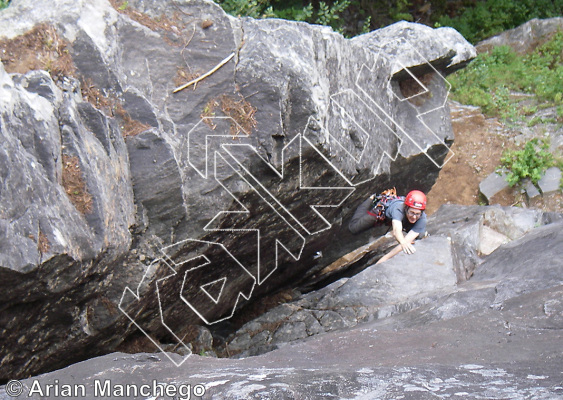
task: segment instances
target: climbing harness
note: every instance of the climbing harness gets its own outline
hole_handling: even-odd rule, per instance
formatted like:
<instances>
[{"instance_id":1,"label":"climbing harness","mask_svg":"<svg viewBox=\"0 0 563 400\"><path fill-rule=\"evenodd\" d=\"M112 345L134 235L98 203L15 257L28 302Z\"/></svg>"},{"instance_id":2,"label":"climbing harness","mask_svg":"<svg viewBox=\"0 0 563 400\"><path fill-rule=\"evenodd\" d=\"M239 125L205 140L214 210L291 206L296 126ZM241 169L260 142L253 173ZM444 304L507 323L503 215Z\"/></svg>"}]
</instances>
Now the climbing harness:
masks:
<instances>
[{"instance_id":1,"label":"climbing harness","mask_svg":"<svg viewBox=\"0 0 563 400\"><path fill-rule=\"evenodd\" d=\"M385 215L385 211L389 202L396 199L400 199L404 200L405 196L397 196L396 189L395 187L384 191L380 194L375 194L371 196L373 203L373 207L367 212L376 218L376 225L382 223L386 221Z\"/></svg>"}]
</instances>

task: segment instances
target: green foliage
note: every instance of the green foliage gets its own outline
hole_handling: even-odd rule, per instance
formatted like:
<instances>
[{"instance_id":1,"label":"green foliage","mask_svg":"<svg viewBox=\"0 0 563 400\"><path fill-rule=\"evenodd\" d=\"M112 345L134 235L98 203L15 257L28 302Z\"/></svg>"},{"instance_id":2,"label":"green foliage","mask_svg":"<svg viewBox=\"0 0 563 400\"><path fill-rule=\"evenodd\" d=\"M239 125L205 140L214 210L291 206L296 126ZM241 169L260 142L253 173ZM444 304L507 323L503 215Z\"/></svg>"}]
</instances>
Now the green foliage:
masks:
<instances>
[{"instance_id":1,"label":"green foliage","mask_svg":"<svg viewBox=\"0 0 563 400\"><path fill-rule=\"evenodd\" d=\"M534 18L549 18L563 15L563 0L488 0L482 1L474 2L474 7L468 7L462 10L457 16L451 17L447 15L438 16L435 21L442 26L450 26L456 29L470 42L475 43L486 38L515 27L524 23Z\"/></svg>"},{"instance_id":2,"label":"green foliage","mask_svg":"<svg viewBox=\"0 0 563 400\"><path fill-rule=\"evenodd\" d=\"M395 6L396 7L391 8L390 13L391 18L396 21L404 20L413 22L413 16L409 12L409 7L411 6L410 1L406 0L397 0Z\"/></svg>"},{"instance_id":3,"label":"green foliage","mask_svg":"<svg viewBox=\"0 0 563 400\"><path fill-rule=\"evenodd\" d=\"M524 179L529 178L533 184L537 184L546 170L555 164L554 156L549 151L549 142L545 140L540 140L536 138L527 142L523 149L504 152L501 158L501 166L508 170L507 181L511 187L525 180Z\"/></svg>"},{"instance_id":4,"label":"green foliage","mask_svg":"<svg viewBox=\"0 0 563 400\"><path fill-rule=\"evenodd\" d=\"M500 85L492 95L492 104L497 112L500 118L508 122L512 122L516 121L521 118L519 112L517 105L511 99L510 91L506 86Z\"/></svg>"},{"instance_id":5,"label":"green foliage","mask_svg":"<svg viewBox=\"0 0 563 400\"><path fill-rule=\"evenodd\" d=\"M530 108L519 110L516 101L511 99L511 92L516 91L535 95L546 107L555 106L563 111L563 32L557 32L551 39L526 56L520 56L507 46L500 46L495 48L488 54L482 53L467 67L450 76L448 80L452 85L452 98L464 104L470 104L482 107L483 112L490 116L498 116L508 121L514 121L521 118L521 114L530 114Z\"/></svg>"},{"instance_id":6,"label":"green foliage","mask_svg":"<svg viewBox=\"0 0 563 400\"><path fill-rule=\"evenodd\" d=\"M549 101L558 104L562 104L563 96L563 32L558 32L551 40L538 47L533 53L524 60L525 65L530 68L530 73L524 76L523 86L532 88L541 100Z\"/></svg>"},{"instance_id":7,"label":"green foliage","mask_svg":"<svg viewBox=\"0 0 563 400\"><path fill-rule=\"evenodd\" d=\"M0 0L0 10L1 10L8 7L10 3L11 0Z\"/></svg>"},{"instance_id":8,"label":"green foliage","mask_svg":"<svg viewBox=\"0 0 563 400\"><path fill-rule=\"evenodd\" d=\"M329 26L338 31L342 31L343 23L339 15L348 8L351 4L350 0L339 0L328 2L320 1L318 9L314 9L312 2L304 6L302 1L290 0L292 1L272 0L214 0L228 13L235 16L248 16L254 18L267 18L272 17L300 21Z\"/></svg>"},{"instance_id":9,"label":"green foliage","mask_svg":"<svg viewBox=\"0 0 563 400\"><path fill-rule=\"evenodd\" d=\"M533 18L545 18L563 15L563 0L461 0L457 1L439 0L422 1L406 0L327 0L321 1L299 0L214 0L232 15L259 18L273 17L332 26L335 30L342 31L346 28L346 34L352 36L369 31L370 27L379 28L400 20L415 21L432 26L451 26L458 30L470 41L474 43L487 37L517 26ZM369 18L369 27L358 25L358 20L364 21ZM345 22L343 18L343 10L348 10Z\"/></svg>"},{"instance_id":10,"label":"green foliage","mask_svg":"<svg viewBox=\"0 0 563 400\"><path fill-rule=\"evenodd\" d=\"M360 33L361 34L369 33L371 31L370 26L371 28L371 16L368 16L365 20L364 22L361 30Z\"/></svg>"},{"instance_id":11,"label":"green foliage","mask_svg":"<svg viewBox=\"0 0 563 400\"><path fill-rule=\"evenodd\" d=\"M298 6L294 6L287 8L278 10L274 12L275 17L284 19L300 21L309 21L312 17L314 12L312 4L308 4L307 6L303 7Z\"/></svg>"},{"instance_id":12,"label":"green foliage","mask_svg":"<svg viewBox=\"0 0 563 400\"><path fill-rule=\"evenodd\" d=\"M563 157L558 157L555 163L555 164L559 169L559 170L563 172ZM562 191L563 189L563 175L562 173L559 186Z\"/></svg>"},{"instance_id":13,"label":"green foliage","mask_svg":"<svg viewBox=\"0 0 563 400\"><path fill-rule=\"evenodd\" d=\"M350 0L338 0L331 6L321 0L319 4L319 9L317 13L316 20L313 22L322 25L331 26L338 30L342 28L339 26L338 22L340 18L338 14L343 12L350 4Z\"/></svg>"},{"instance_id":14,"label":"green foliage","mask_svg":"<svg viewBox=\"0 0 563 400\"><path fill-rule=\"evenodd\" d=\"M264 0L220 0L216 1L226 12L232 15L241 17L242 16L248 16L254 18L260 18L265 17L265 13L269 6L270 1Z\"/></svg>"},{"instance_id":15,"label":"green foliage","mask_svg":"<svg viewBox=\"0 0 563 400\"><path fill-rule=\"evenodd\" d=\"M547 118L536 116L529 120L527 124L528 127L532 127L540 123L543 124L548 124L546 123L555 124L557 123L557 120L554 118Z\"/></svg>"}]
</instances>

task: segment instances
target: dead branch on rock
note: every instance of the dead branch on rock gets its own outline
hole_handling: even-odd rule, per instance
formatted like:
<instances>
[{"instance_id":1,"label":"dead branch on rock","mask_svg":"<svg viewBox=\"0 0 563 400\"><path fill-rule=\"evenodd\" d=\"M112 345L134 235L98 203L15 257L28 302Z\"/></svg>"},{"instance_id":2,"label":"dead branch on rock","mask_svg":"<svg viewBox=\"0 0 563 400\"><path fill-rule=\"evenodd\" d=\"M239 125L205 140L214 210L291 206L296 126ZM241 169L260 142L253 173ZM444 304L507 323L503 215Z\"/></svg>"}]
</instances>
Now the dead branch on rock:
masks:
<instances>
[{"instance_id":1,"label":"dead branch on rock","mask_svg":"<svg viewBox=\"0 0 563 400\"><path fill-rule=\"evenodd\" d=\"M224 59L212 69L206 73L195 79L194 79L187 83L173 90L173 93L176 93L194 84L196 84L200 81L211 75L232 59L235 55L235 53L231 53L229 56Z\"/></svg>"}]
</instances>

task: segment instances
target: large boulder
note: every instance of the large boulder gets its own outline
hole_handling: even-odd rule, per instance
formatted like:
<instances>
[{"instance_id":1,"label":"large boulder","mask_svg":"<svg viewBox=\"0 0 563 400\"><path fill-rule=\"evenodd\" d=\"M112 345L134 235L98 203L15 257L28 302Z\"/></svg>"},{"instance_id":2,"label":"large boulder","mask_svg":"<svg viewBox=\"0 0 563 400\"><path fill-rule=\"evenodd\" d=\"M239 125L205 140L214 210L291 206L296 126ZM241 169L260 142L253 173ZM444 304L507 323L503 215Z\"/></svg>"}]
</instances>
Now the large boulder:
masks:
<instances>
[{"instance_id":1,"label":"large boulder","mask_svg":"<svg viewBox=\"0 0 563 400\"><path fill-rule=\"evenodd\" d=\"M0 289L2 304L0 380L61 367L71 362L111 351L133 333L145 334L157 347L165 340L190 355L188 331L197 332L193 325L212 324L229 318L243 304L302 277L320 264L314 255L323 251L327 263L368 240L365 236L352 238L342 224L364 196L396 184L398 191L430 188L446 158L453 138L446 101L448 88L444 75L466 64L476 52L456 31L403 23L350 40L326 28L295 22L230 18L212 1L112 2L101 0L15 0L0 13L0 47L2 51L0 106L2 125L0 224L3 234L0 258ZM183 83L200 78L186 89L174 91Z\"/></svg>"},{"instance_id":2,"label":"large boulder","mask_svg":"<svg viewBox=\"0 0 563 400\"><path fill-rule=\"evenodd\" d=\"M563 28L563 17L555 17L557 18L539 19L535 18L513 29L505 31L499 34L478 43L476 46L478 53L487 52L498 46L509 46L515 51L521 54L526 54L532 51L537 47Z\"/></svg>"}]
</instances>

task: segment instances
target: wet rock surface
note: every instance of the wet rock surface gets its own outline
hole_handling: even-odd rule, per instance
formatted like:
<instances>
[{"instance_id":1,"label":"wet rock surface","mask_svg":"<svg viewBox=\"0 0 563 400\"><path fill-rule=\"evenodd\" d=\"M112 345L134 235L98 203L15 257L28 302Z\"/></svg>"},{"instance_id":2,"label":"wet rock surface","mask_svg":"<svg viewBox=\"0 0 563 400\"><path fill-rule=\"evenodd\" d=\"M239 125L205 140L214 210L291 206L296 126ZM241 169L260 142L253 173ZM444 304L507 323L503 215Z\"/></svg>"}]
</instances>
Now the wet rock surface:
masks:
<instances>
[{"instance_id":1,"label":"wet rock surface","mask_svg":"<svg viewBox=\"0 0 563 400\"><path fill-rule=\"evenodd\" d=\"M403 294L418 292L431 299L394 312L385 311L361 323L350 323L342 312L324 314L337 330L294 341L268 353L239 359L218 359L192 356L177 367L168 357L179 363L183 360L180 355L146 354L128 355L116 353L79 363L71 367L33 378L44 385L54 382L84 384L86 393L92 399L96 383L111 379L112 385L150 384L154 380L177 387L187 383L205 392L202 398L217 399L309 398L372 399L459 397L471 399L486 398L520 398L551 399L563 396L562 374L563 365L563 259L560 244L563 238L561 216L495 207L445 207L442 224L437 217L434 221L440 233L418 242L416 255L399 257L366 269L354 284L355 277L320 291L314 301L318 305L329 300L324 294L332 290L331 304L365 304L366 310L380 301L376 291L385 290L393 275L398 283L401 271L406 281L388 292L384 300L399 306ZM466 223L479 223L483 217L499 230L499 222L510 222L517 237L483 257L470 278L457 283L451 264L443 263L439 252L451 252L461 230L457 220L445 221L454 212ZM286 316L295 316L292 329L281 329L279 335L292 340L291 333L321 330L323 318L287 304L282 307ZM346 292L346 286L365 290L369 295L359 296L357 291ZM545 225L530 229L529 223L534 220L545 221ZM437 258L427 259L425 247L435 250ZM30 391L33 380L23 380L24 389ZM417 269L422 277L406 277ZM314 294L310 293L301 300L311 302ZM435 283L434 290L425 286L430 281ZM374 278L382 281L378 290ZM424 287L416 289L418 282Z\"/></svg>"}]
</instances>

